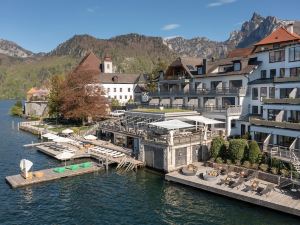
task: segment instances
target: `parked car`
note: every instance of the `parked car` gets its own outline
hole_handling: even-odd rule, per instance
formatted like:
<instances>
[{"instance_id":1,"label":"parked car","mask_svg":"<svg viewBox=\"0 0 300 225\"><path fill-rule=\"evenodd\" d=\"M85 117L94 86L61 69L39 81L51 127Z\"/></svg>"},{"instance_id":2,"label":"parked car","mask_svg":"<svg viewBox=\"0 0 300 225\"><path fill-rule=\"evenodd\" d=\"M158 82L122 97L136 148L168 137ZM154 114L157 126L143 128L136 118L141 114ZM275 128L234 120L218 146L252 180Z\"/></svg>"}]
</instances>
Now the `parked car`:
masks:
<instances>
[{"instance_id":1,"label":"parked car","mask_svg":"<svg viewBox=\"0 0 300 225\"><path fill-rule=\"evenodd\" d=\"M115 117L119 117L124 115L125 111L126 110L115 110L111 112L110 115Z\"/></svg>"}]
</instances>

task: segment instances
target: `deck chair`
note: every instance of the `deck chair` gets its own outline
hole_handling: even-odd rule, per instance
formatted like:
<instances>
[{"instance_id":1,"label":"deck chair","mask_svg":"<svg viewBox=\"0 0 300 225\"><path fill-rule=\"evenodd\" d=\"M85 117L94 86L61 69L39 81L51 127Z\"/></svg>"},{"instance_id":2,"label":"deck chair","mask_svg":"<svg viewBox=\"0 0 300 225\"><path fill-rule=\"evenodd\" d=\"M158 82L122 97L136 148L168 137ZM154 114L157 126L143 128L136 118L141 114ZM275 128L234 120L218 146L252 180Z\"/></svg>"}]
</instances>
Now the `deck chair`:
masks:
<instances>
[{"instance_id":1,"label":"deck chair","mask_svg":"<svg viewBox=\"0 0 300 225\"><path fill-rule=\"evenodd\" d=\"M274 190L275 186L274 184L268 184L265 188L258 192L258 194L262 196L265 195L266 195L267 198L273 190Z\"/></svg>"},{"instance_id":2,"label":"deck chair","mask_svg":"<svg viewBox=\"0 0 300 225\"><path fill-rule=\"evenodd\" d=\"M241 177L239 179L230 185L228 186L232 188L237 188L238 189L245 181L245 179Z\"/></svg>"},{"instance_id":3,"label":"deck chair","mask_svg":"<svg viewBox=\"0 0 300 225\"><path fill-rule=\"evenodd\" d=\"M259 181L255 180L256 181L253 181L251 185L247 185L245 189L243 191L245 192L252 191L252 192L256 190L259 184Z\"/></svg>"},{"instance_id":4,"label":"deck chair","mask_svg":"<svg viewBox=\"0 0 300 225\"><path fill-rule=\"evenodd\" d=\"M230 178L228 176L223 179L220 179L220 182L216 184L220 185L227 184L230 182Z\"/></svg>"}]
</instances>

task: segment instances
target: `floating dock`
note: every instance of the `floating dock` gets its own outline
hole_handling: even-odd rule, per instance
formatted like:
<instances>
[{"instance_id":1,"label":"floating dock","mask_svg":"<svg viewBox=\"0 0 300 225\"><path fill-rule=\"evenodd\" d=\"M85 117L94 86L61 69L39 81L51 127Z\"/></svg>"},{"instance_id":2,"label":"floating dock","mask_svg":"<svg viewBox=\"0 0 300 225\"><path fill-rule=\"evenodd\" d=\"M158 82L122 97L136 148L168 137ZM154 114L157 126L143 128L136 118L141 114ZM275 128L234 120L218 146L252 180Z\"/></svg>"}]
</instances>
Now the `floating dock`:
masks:
<instances>
[{"instance_id":1,"label":"floating dock","mask_svg":"<svg viewBox=\"0 0 300 225\"><path fill-rule=\"evenodd\" d=\"M41 177L37 177L33 176L32 178L25 179L20 174L6 177L6 182L13 188L17 188L27 186L44 182L56 180L64 178L76 176L95 172L100 170L104 168L97 165L96 163L90 162L91 163L91 167L85 168L79 168L76 170L67 169L63 172L59 173L58 172L54 172L54 168L41 170L37 171L34 171L33 174L38 174L36 173L43 174L43 176Z\"/></svg>"},{"instance_id":2,"label":"floating dock","mask_svg":"<svg viewBox=\"0 0 300 225\"><path fill-rule=\"evenodd\" d=\"M188 176L184 175L177 171L172 172L165 175L166 180L189 186L195 188L203 190L231 198L239 200L264 207L279 211L293 215L300 216L300 203L299 199L295 196L289 195L285 193L280 192L280 190L276 189L267 197L258 195L256 193L248 192L243 192L242 188L238 190L224 185L218 185L217 182L210 181L206 181L199 178L199 173L204 173L211 168L204 167L200 167L198 170L197 175L193 176Z\"/></svg>"}]
</instances>

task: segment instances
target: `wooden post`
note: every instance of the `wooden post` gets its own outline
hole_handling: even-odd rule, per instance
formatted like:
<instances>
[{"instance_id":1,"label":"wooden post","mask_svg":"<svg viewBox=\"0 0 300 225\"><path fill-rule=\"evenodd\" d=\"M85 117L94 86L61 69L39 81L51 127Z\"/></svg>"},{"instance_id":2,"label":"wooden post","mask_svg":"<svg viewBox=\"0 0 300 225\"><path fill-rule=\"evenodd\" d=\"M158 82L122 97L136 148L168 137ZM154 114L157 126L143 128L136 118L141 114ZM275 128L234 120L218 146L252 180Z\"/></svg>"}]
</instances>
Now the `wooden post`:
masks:
<instances>
[{"instance_id":1,"label":"wooden post","mask_svg":"<svg viewBox=\"0 0 300 225\"><path fill-rule=\"evenodd\" d=\"M106 168L106 171L108 171L108 154L106 152L106 166L105 164Z\"/></svg>"}]
</instances>

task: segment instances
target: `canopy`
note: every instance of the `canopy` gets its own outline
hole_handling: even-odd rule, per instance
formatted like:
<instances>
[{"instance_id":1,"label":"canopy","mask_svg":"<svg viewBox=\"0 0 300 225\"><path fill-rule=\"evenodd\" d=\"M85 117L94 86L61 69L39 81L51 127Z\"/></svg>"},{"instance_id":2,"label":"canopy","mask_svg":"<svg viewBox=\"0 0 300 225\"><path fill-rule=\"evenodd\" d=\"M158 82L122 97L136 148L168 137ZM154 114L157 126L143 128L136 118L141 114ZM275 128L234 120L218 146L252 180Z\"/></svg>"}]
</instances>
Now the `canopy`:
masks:
<instances>
[{"instance_id":1,"label":"canopy","mask_svg":"<svg viewBox=\"0 0 300 225\"><path fill-rule=\"evenodd\" d=\"M217 124L224 123L224 122L212 119L202 116L188 116L183 118L194 121L205 124L205 125L212 124Z\"/></svg>"},{"instance_id":2,"label":"canopy","mask_svg":"<svg viewBox=\"0 0 300 225\"><path fill-rule=\"evenodd\" d=\"M20 168L23 172L24 169L27 173L29 171L33 164L32 162L26 159L22 159L20 162Z\"/></svg>"},{"instance_id":3,"label":"canopy","mask_svg":"<svg viewBox=\"0 0 300 225\"><path fill-rule=\"evenodd\" d=\"M91 135L84 136L84 139L89 140L95 140L98 138L96 136L92 135Z\"/></svg>"},{"instance_id":4,"label":"canopy","mask_svg":"<svg viewBox=\"0 0 300 225\"><path fill-rule=\"evenodd\" d=\"M59 137L56 138L52 140L55 142L73 142L74 140L67 138L57 136Z\"/></svg>"},{"instance_id":5,"label":"canopy","mask_svg":"<svg viewBox=\"0 0 300 225\"><path fill-rule=\"evenodd\" d=\"M63 130L62 133L65 134L70 134L74 132L72 129L66 128L68 129Z\"/></svg>"},{"instance_id":6,"label":"canopy","mask_svg":"<svg viewBox=\"0 0 300 225\"><path fill-rule=\"evenodd\" d=\"M72 158L74 155L75 154L70 152L64 151L66 152L63 152L55 156L57 159L62 160L66 160Z\"/></svg>"},{"instance_id":7,"label":"canopy","mask_svg":"<svg viewBox=\"0 0 300 225\"><path fill-rule=\"evenodd\" d=\"M45 133L47 134L44 134L41 136L49 139L54 139L60 137L56 135L51 133Z\"/></svg>"},{"instance_id":8,"label":"canopy","mask_svg":"<svg viewBox=\"0 0 300 225\"><path fill-rule=\"evenodd\" d=\"M176 119L172 120L157 122L150 123L148 124L153 125L155 126L164 128L170 130L178 129L183 128L187 128L194 127L194 125L189 124Z\"/></svg>"}]
</instances>

